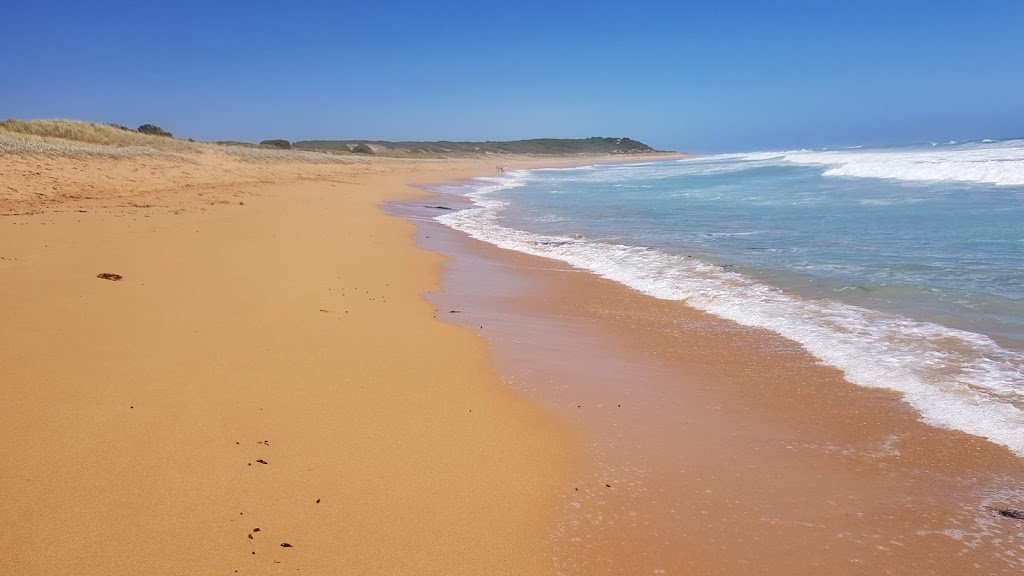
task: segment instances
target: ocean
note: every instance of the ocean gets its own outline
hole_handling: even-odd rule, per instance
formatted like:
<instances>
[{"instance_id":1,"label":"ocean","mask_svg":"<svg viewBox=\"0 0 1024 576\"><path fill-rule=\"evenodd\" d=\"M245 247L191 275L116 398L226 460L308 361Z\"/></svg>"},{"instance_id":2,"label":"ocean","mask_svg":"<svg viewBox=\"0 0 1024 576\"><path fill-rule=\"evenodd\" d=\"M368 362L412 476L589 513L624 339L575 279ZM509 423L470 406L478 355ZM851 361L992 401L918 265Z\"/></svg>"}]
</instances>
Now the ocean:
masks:
<instances>
[{"instance_id":1,"label":"ocean","mask_svg":"<svg viewBox=\"0 0 1024 576\"><path fill-rule=\"evenodd\" d=\"M746 326L768 328L798 343L824 363L840 369L852 384L896 390L931 424L983 436L1024 456L1024 140L987 141L867 149L807 150L715 155L655 162L516 171L433 189L467 197L473 207L438 216L441 223L503 248L559 260L657 298L685 301L688 305Z\"/></svg>"}]
</instances>

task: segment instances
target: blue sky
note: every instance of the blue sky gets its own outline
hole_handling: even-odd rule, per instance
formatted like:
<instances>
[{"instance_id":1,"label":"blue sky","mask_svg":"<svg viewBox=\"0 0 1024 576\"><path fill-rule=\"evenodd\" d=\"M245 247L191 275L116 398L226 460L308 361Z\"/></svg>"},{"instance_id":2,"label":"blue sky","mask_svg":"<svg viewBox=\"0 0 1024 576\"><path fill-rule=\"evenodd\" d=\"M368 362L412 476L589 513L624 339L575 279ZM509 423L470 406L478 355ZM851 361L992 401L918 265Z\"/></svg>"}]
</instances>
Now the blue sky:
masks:
<instances>
[{"instance_id":1,"label":"blue sky","mask_svg":"<svg viewBox=\"0 0 1024 576\"><path fill-rule=\"evenodd\" d=\"M79 119L135 126L153 122L184 138L241 140L350 138L484 140L541 137L631 136L661 148L698 152L899 143L1024 136L1024 2L1017 0L969 1L749 2L473 2L275 1L75 2L39 0L7 4L4 9L0 117Z\"/></svg>"}]
</instances>

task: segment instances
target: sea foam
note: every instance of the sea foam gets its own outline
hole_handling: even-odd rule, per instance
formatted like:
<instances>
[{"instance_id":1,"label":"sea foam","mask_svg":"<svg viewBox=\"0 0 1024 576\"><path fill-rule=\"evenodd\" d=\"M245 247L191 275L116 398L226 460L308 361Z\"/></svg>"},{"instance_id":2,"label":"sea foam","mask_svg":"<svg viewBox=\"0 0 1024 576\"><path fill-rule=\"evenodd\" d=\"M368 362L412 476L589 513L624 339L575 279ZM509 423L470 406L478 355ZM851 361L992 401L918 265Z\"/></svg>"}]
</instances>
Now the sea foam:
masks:
<instances>
[{"instance_id":1,"label":"sea foam","mask_svg":"<svg viewBox=\"0 0 1024 576\"><path fill-rule=\"evenodd\" d=\"M939 145L927 148L819 151L803 150L710 156L701 160L728 159L763 163L772 162L806 166L822 166L825 176L892 179L908 181L977 183L1004 186L1024 186L1024 140L1008 140L1000 142L987 141L978 143ZM684 163L693 160L683 159Z\"/></svg>"},{"instance_id":2,"label":"sea foam","mask_svg":"<svg viewBox=\"0 0 1024 576\"><path fill-rule=\"evenodd\" d=\"M1004 348L983 335L827 300L808 300L698 259L646 248L563 236L546 236L503 226L498 219L509 203L490 194L528 184L531 172L521 171L499 178L479 179L469 196L475 207L439 216L436 220L473 237L507 249L559 260L658 298L683 301L696 308L747 326L769 329L798 343L823 362L842 370L849 382L868 387L887 388L901 393L929 424L960 430L990 439L1024 456L1024 355ZM825 153L800 152L786 154L731 155L730 159L763 165L795 158L807 163ZM844 167L871 165L873 153L843 153ZM700 160L706 169L718 170L717 158ZM889 168L894 173L922 160L903 158L904 168Z\"/></svg>"}]
</instances>

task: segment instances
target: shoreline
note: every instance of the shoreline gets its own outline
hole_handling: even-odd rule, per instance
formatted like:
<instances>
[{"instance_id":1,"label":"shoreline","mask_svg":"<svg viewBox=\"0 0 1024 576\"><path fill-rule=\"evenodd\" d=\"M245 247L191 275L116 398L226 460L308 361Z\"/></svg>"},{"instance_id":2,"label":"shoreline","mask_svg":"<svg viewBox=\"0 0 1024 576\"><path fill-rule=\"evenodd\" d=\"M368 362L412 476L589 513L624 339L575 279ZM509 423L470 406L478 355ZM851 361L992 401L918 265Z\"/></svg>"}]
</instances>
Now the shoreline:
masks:
<instances>
[{"instance_id":1,"label":"shoreline","mask_svg":"<svg viewBox=\"0 0 1024 576\"><path fill-rule=\"evenodd\" d=\"M589 444L587 472L575 482L595 485L583 499L571 501L562 523L572 527L563 556L567 573L642 573L654 570L734 573L769 561L764 573L879 573L889 570L917 573L956 573L984 567L994 573L1016 573L1024 547L1015 522L994 514L995 506L1019 507L1024 498L1014 480L1024 473L1023 461L1005 448L975 436L927 425L894 392L866 389L846 382L837 370L823 366L796 344L766 330L748 329L670 301L661 301L555 261L500 249L433 222L419 222L418 243L450 257L444 290L432 299L461 313L448 319L476 330L490 343L503 378L580 428ZM596 478L614 476L633 491L613 496ZM637 512L645 519L646 531L627 526ZM572 544L575 537L594 546ZM660 498L644 505L652 493Z\"/></svg>"},{"instance_id":2,"label":"shoreline","mask_svg":"<svg viewBox=\"0 0 1024 576\"><path fill-rule=\"evenodd\" d=\"M872 270L914 268L899 258L893 263L861 257L827 263L828 235L807 245L786 245L785 237L807 236L772 224L772 210L755 201L746 211L739 203L701 213L699 200L691 210L668 200L675 194L717 194L700 186L702 175L692 182L683 177L674 193L665 175L711 169L686 162L658 162L651 166L622 168L591 167L578 171L521 171L504 178L484 179L448 190L471 198L472 208L441 215L438 220L474 238L508 249L561 261L660 299L685 301L687 305L753 328L767 329L797 342L824 363L842 370L849 381L865 387L896 390L930 423L984 437L1024 455L1024 399L1012 391L1019 384L1024 352L1011 346L1001 347L984 327L1017 326L1012 301L994 294L989 307L983 290L959 294L939 277L934 286L900 287L915 275L895 280L896 288L856 274ZM1013 276L1013 267L991 260L993 279ZM851 237L849 220L843 240L853 253L864 249ZM827 271L820 276L789 270L790 266ZM971 258L952 245L950 259ZM590 185L604 187L609 194L590 194ZM773 206L787 205L786 197L766 201ZM883 236L895 238L900 232L873 233L872 238ZM577 220L571 206L579 203L581 219ZM648 207L646 188L656 189ZM976 326L966 328L960 321L974 319ZM704 220L702 231L687 224ZM936 305L950 300L948 311Z\"/></svg>"},{"instance_id":3,"label":"shoreline","mask_svg":"<svg viewBox=\"0 0 1024 576\"><path fill-rule=\"evenodd\" d=\"M105 574L137 571L270 573L279 570L475 574L511 569L522 574L667 573L881 573L964 573L980 565L995 573L1019 571L1024 545L1012 520L995 518L990 508L1024 501L1013 480L1024 474L1022 461L984 440L923 425L895 394L857 388L786 340L651 297L547 259L499 250L431 221L433 197L417 183L454 183L493 172L493 160L343 162L335 165L242 165L204 157L179 166L159 161L5 155L19 167L14 205L28 211L0 218L0 314L8 320L0 334L0 369L9 377L0 425L7 442L0 450L0 513L13 520L0 527L1 570L13 574ZM511 159L516 169L637 160L601 157ZM100 271L125 275L118 283L95 278ZM395 218L396 198L411 212ZM37 186L44 200L23 202ZM64 188L45 191L57 177Z\"/></svg>"}]
</instances>

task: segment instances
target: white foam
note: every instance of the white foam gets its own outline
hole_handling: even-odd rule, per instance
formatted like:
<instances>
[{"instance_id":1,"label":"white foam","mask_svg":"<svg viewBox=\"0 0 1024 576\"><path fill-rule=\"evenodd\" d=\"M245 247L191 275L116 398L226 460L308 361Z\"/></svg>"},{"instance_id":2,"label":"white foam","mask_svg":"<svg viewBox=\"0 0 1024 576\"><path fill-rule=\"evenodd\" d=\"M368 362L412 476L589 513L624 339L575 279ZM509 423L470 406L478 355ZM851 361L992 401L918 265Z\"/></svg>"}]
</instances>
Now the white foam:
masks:
<instances>
[{"instance_id":1,"label":"white foam","mask_svg":"<svg viewBox=\"0 0 1024 576\"><path fill-rule=\"evenodd\" d=\"M716 159L755 162L771 162L795 165L824 167L824 176L893 179L906 181L955 182L990 184L1001 186L1024 186L1024 140L1010 140L1001 142L990 141L970 144L959 144L952 141L947 145L932 144L931 148L911 148L893 149L818 151L802 150L778 152L761 152L749 154L733 154L705 157L704 162ZM693 160L683 159L684 163Z\"/></svg>"},{"instance_id":2,"label":"white foam","mask_svg":"<svg viewBox=\"0 0 1024 576\"><path fill-rule=\"evenodd\" d=\"M744 325L769 329L797 342L825 363L841 369L852 384L902 391L907 402L919 411L925 422L982 436L1024 455L1024 396L1024 355L1003 349L986 336L825 300L808 301L701 261L645 248L555 236L545 236L500 226L498 216L509 203L489 196L494 190L525 185L530 173L512 173L507 180L485 179L478 190L469 194L476 207L439 216L437 220L473 237L507 249L559 260L661 299L685 301L689 305Z\"/></svg>"}]
</instances>

